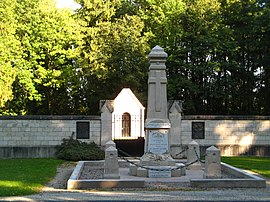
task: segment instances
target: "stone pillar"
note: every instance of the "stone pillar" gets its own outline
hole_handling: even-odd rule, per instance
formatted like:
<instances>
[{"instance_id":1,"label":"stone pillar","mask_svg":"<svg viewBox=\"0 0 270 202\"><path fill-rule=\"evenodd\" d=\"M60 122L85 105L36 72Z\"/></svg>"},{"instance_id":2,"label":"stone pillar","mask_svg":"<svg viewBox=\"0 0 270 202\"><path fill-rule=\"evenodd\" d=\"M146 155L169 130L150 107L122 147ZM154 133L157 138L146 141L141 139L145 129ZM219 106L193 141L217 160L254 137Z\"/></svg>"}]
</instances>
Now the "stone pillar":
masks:
<instances>
[{"instance_id":1,"label":"stone pillar","mask_svg":"<svg viewBox=\"0 0 270 202\"><path fill-rule=\"evenodd\" d=\"M187 157L187 164L189 164L193 162L194 162L200 158L200 151L199 144L195 141L194 140L192 141L188 144ZM201 169L201 165L199 161L195 163L194 163L189 166L188 165L188 169Z\"/></svg>"},{"instance_id":2,"label":"stone pillar","mask_svg":"<svg viewBox=\"0 0 270 202\"><path fill-rule=\"evenodd\" d=\"M167 87L166 68L165 64L167 56L167 54L164 49L158 46L155 46L150 53L148 57L150 61L149 73L148 82L148 96L147 113L147 117L145 125L146 132L145 155L141 158L143 165L149 165L149 158L152 159L150 164L154 166L162 165L162 166L166 165L165 160L172 161L170 154L169 141L168 134L170 127L170 123L168 118L167 95Z\"/></svg>"},{"instance_id":3,"label":"stone pillar","mask_svg":"<svg viewBox=\"0 0 270 202\"><path fill-rule=\"evenodd\" d=\"M220 154L220 150L217 148L213 146L212 146L207 149L206 150L205 165L204 178L221 178L221 165Z\"/></svg>"},{"instance_id":4,"label":"stone pillar","mask_svg":"<svg viewBox=\"0 0 270 202\"><path fill-rule=\"evenodd\" d=\"M120 178L119 171L118 157L118 153L116 148L112 146L111 146L105 150L105 154L104 171L104 178L107 179L118 179Z\"/></svg>"},{"instance_id":5,"label":"stone pillar","mask_svg":"<svg viewBox=\"0 0 270 202\"><path fill-rule=\"evenodd\" d=\"M146 124L154 120L158 119L163 121L164 122L169 123L167 111L167 87L166 68L165 64L167 56L168 56L166 52L164 52L164 49L158 46L155 46L150 53L148 57L150 61L150 64L148 78L148 96L147 113L147 117Z\"/></svg>"},{"instance_id":6,"label":"stone pillar","mask_svg":"<svg viewBox=\"0 0 270 202\"><path fill-rule=\"evenodd\" d=\"M108 141L112 140L112 118L113 120L112 114L113 110L111 109L109 101L106 100L104 104L101 109L101 138L100 142L102 146L106 146L105 145Z\"/></svg>"},{"instance_id":7,"label":"stone pillar","mask_svg":"<svg viewBox=\"0 0 270 202\"><path fill-rule=\"evenodd\" d=\"M146 132L145 149L145 154L141 157L140 164L144 166L147 166L152 168L163 169L168 166L174 166L175 163L170 154L169 139L169 130L171 126L168 117L167 92L167 86L166 69L165 62L168 54L164 52L163 48L157 46L152 49L148 57L149 57L150 62L148 84L148 98L147 113L147 117L145 125ZM166 171L160 172L150 171L148 172L148 177L171 177L171 172ZM137 174L140 173L138 168ZM147 173L145 171L141 173Z\"/></svg>"},{"instance_id":8,"label":"stone pillar","mask_svg":"<svg viewBox=\"0 0 270 202\"><path fill-rule=\"evenodd\" d=\"M169 119L171 124L170 133L169 137L170 137L169 141L170 149L172 157L177 158L182 158L184 157L184 153L180 154L179 153L184 150L183 146L182 145L181 126L181 121L182 115L181 117L182 109L182 105L181 101L177 100L173 100L175 101L170 101L169 112Z\"/></svg>"}]
</instances>

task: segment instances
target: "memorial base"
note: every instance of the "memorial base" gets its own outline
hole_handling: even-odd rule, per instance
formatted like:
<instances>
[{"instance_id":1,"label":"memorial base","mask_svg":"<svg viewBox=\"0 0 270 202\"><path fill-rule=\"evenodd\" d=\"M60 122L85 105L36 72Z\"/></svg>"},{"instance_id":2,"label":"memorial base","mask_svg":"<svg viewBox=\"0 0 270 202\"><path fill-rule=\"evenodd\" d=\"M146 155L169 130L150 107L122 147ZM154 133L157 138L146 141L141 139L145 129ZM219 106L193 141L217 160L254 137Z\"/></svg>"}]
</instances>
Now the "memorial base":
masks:
<instances>
[{"instance_id":1,"label":"memorial base","mask_svg":"<svg viewBox=\"0 0 270 202\"><path fill-rule=\"evenodd\" d=\"M171 167L169 166L149 166L150 169L148 171L148 177L151 178L170 178L171 176L171 169L170 171Z\"/></svg>"},{"instance_id":2,"label":"memorial base","mask_svg":"<svg viewBox=\"0 0 270 202\"><path fill-rule=\"evenodd\" d=\"M145 166L173 166L175 165L175 161L171 156L170 154L158 154L146 153L141 157L140 161L140 165Z\"/></svg>"},{"instance_id":3,"label":"memorial base","mask_svg":"<svg viewBox=\"0 0 270 202\"><path fill-rule=\"evenodd\" d=\"M173 165L160 165L165 163L163 162L154 162L157 164L161 164L153 166L152 162L145 162L145 164L152 164L150 165L143 165L139 164L138 166L134 166L134 164L130 164L129 173L129 175L134 176L140 177L157 178L163 178L180 177L186 175L186 171L185 166L183 163L175 163L175 161ZM172 162L169 163L172 164Z\"/></svg>"}]
</instances>

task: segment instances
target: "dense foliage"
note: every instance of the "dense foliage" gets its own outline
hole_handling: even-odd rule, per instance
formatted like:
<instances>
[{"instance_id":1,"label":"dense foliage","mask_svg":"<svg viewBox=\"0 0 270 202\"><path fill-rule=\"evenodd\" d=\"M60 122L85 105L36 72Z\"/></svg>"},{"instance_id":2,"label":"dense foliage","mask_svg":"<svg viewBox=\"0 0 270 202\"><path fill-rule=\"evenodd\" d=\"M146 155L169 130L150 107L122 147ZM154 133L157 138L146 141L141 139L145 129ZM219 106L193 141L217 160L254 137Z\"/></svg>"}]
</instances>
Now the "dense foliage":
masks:
<instances>
[{"instance_id":1,"label":"dense foliage","mask_svg":"<svg viewBox=\"0 0 270 202\"><path fill-rule=\"evenodd\" d=\"M62 144L57 146L56 157L63 160L71 161L90 160L101 160L105 158L105 154L104 151L99 148L94 142L90 143L88 143L73 139L73 137L67 139L63 139L63 140Z\"/></svg>"},{"instance_id":2,"label":"dense foliage","mask_svg":"<svg viewBox=\"0 0 270 202\"><path fill-rule=\"evenodd\" d=\"M168 98L182 100L185 114L225 114L270 115L270 2L263 0L114 0L109 1L101 0L76 0L82 7L75 11L63 9L57 9L53 0L1 0L0 8L0 114L98 114L98 101L102 99L113 99L125 87L131 88L143 103L146 104L148 60L147 55L156 44L164 47L169 56L167 62L168 84Z\"/></svg>"}]
</instances>

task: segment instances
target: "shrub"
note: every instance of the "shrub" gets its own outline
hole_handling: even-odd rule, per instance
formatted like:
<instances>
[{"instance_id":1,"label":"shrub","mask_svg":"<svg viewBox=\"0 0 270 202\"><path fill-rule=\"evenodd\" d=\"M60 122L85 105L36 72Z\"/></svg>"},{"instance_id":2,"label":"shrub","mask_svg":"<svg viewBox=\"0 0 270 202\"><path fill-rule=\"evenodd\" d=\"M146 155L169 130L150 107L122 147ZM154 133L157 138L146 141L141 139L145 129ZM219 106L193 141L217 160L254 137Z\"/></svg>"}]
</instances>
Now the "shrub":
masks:
<instances>
[{"instance_id":1,"label":"shrub","mask_svg":"<svg viewBox=\"0 0 270 202\"><path fill-rule=\"evenodd\" d=\"M94 142L90 143L86 143L75 139L74 140L72 136L71 137L67 139L63 139L63 143L60 145L56 147L56 157L60 159L71 161L88 160L99 160L104 159L105 154L103 150L98 147Z\"/></svg>"}]
</instances>

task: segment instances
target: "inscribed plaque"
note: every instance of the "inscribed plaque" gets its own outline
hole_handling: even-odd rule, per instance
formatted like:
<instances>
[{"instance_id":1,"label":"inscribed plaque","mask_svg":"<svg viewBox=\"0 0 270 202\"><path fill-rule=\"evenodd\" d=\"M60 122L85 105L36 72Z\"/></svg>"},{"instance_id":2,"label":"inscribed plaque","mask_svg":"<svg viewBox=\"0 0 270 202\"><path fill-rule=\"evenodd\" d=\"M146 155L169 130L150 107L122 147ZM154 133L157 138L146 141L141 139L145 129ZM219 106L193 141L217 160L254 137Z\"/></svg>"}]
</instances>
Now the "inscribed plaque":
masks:
<instances>
[{"instance_id":1,"label":"inscribed plaque","mask_svg":"<svg viewBox=\"0 0 270 202\"><path fill-rule=\"evenodd\" d=\"M151 178L170 178L171 176L171 171L169 166L162 166L154 167L156 166L151 166L151 168L159 169L161 170L152 170L150 169L148 173L148 177Z\"/></svg>"},{"instance_id":2,"label":"inscribed plaque","mask_svg":"<svg viewBox=\"0 0 270 202\"><path fill-rule=\"evenodd\" d=\"M89 127L89 122L76 122L76 139L89 139L89 131L90 131L89 129L90 125Z\"/></svg>"},{"instance_id":3,"label":"inscribed plaque","mask_svg":"<svg viewBox=\"0 0 270 202\"><path fill-rule=\"evenodd\" d=\"M204 139L205 137L205 123L203 122L192 122L192 139Z\"/></svg>"},{"instance_id":4,"label":"inscribed plaque","mask_svg":"<svg viewBox=\"0 0 270 202\"><path fill-rule=\"evenodd\" d=\"M149 152L153 153L154 154L163 154L167 152L169 147L168 142L168 130L149 130L149 137L148 148Z\"/></svg>"}]
</instances>

